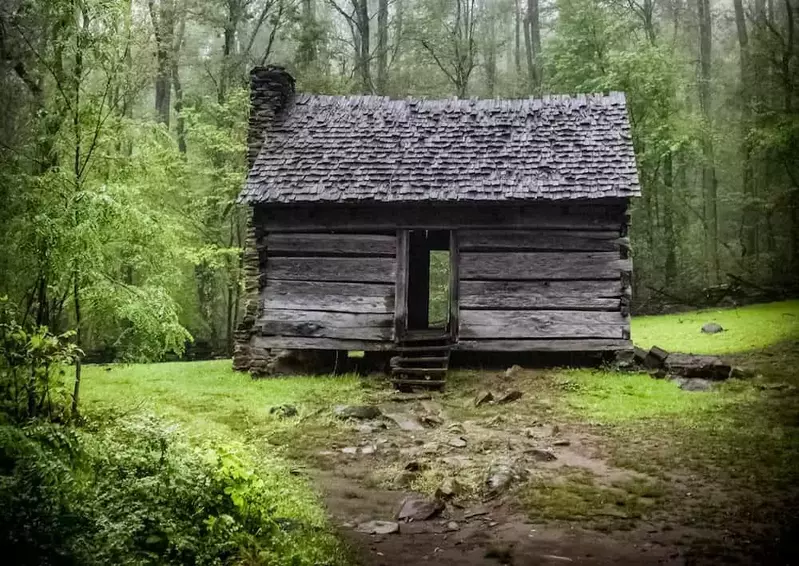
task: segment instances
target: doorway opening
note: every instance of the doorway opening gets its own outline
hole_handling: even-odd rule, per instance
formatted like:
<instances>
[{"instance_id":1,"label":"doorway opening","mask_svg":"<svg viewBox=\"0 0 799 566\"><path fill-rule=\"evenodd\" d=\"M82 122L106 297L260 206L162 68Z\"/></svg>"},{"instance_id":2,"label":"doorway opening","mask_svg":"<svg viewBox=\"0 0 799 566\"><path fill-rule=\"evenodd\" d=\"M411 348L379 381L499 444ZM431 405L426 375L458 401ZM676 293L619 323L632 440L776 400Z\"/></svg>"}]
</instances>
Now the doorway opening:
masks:
<instances>
[{"instance_id":1,"label":"doorway opening","mask_svg":"<svg viewBox=\"0 0 799 566\"><path fill-rule=\"evenodd\" d=\"M408 330L437 330L444 334L450 329L451 275L451 261L450 252L451 232L446 230L411 230L409 234L408 281L408 309Z\"/></svg>"}]
</instances>

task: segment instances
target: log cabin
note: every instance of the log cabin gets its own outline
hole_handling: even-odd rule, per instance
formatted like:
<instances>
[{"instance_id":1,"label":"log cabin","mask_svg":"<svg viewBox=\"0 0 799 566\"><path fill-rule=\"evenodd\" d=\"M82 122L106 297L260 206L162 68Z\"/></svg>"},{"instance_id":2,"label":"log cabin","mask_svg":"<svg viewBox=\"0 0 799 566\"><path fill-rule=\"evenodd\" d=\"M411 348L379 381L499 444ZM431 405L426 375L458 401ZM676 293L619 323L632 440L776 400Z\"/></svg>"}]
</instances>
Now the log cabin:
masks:
<instances>
[{"instance_id":1,"label":"log cabin","mask_svg":"<svg viewBox=\"0 0 799 566\"><path fill-rule=\"evenodd\" d=\"M507 100L390 98L377 96L327 96L295 93L293 78L282 67L266 66L251 71L251 109L248 138L248 175L239 199L252 211L245 252L246 310L236 336L234 367L258 373L275 350L303 350L391 352L395 379L429 380L444 372L451 351L496 352L618 352L631 350L629 312L631 289L631 261L628 241L629 203L640 191L624 94L551 96L539 99ZM431 276L431 257L445 258L446 307L444 316L431 321Z\"/></svg>"}]
</instances>

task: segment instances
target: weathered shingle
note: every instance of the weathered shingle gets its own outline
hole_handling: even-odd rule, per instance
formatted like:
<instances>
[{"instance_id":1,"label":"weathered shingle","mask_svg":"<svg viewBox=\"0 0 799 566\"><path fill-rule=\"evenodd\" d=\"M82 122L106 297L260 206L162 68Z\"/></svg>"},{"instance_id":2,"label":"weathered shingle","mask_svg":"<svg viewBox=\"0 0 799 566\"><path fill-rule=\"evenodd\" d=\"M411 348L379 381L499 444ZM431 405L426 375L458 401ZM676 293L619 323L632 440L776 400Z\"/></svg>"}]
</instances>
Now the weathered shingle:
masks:
<instances>
[{"instance_id":1,"label":"weathered shingle","mask_svg":"<svg viewBox=\"0 0 799 566\"><path fill-rule=\"evenodd\" d=\"M265 139L239 199L248 203L478 201L501 201L575 199L639 196L640 192L624 95L614 92L610 96L594 95L522 100L392 100L382 97L297 95L294 104L264 132Z\"/></svg>"}]
</instances>

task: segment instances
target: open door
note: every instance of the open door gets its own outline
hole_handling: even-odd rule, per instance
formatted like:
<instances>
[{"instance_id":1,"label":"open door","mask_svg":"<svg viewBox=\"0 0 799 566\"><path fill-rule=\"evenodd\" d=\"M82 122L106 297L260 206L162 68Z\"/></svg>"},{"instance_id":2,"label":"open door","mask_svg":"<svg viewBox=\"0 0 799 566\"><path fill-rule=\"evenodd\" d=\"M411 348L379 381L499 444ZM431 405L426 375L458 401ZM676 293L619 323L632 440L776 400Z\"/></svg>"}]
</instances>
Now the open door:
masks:
<instances>
[{"instance_id":1,"label":"open door","mask_svg":"<svg viewBox=\"0 0 799 566\"><path fill-rule=\"evenodd\" d=\"M457 328L457 240L454 232L439 230L400 230L398 236L397 281L395 312L395 340L402 340L411 333L417 336L421 334L456 337Z\"/></svg>"}]
</instances>

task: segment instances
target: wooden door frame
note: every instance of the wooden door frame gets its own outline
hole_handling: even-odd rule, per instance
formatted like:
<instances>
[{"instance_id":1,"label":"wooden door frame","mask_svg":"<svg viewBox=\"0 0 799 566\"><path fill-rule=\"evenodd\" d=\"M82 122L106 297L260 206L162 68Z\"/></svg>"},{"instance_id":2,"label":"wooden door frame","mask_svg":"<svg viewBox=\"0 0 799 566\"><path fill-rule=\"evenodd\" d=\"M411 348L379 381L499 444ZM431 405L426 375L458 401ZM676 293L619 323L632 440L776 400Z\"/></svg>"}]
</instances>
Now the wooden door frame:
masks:
<instances>
[{"instance_id":1,"label":"wooden door frame","mask_svg":"<svg viewBox=\"0 0 799 566\"><path fill-rule=\"evenodd\" d=\"M410 229L397 229L395 302L394 325L394 342L402 340L408 332L408 302L410 251ZM447 330L453 342L457 341L459 324L459 243L457 231L452 228L449 232L449 285Z\"/></svg>"}]
</instances>

